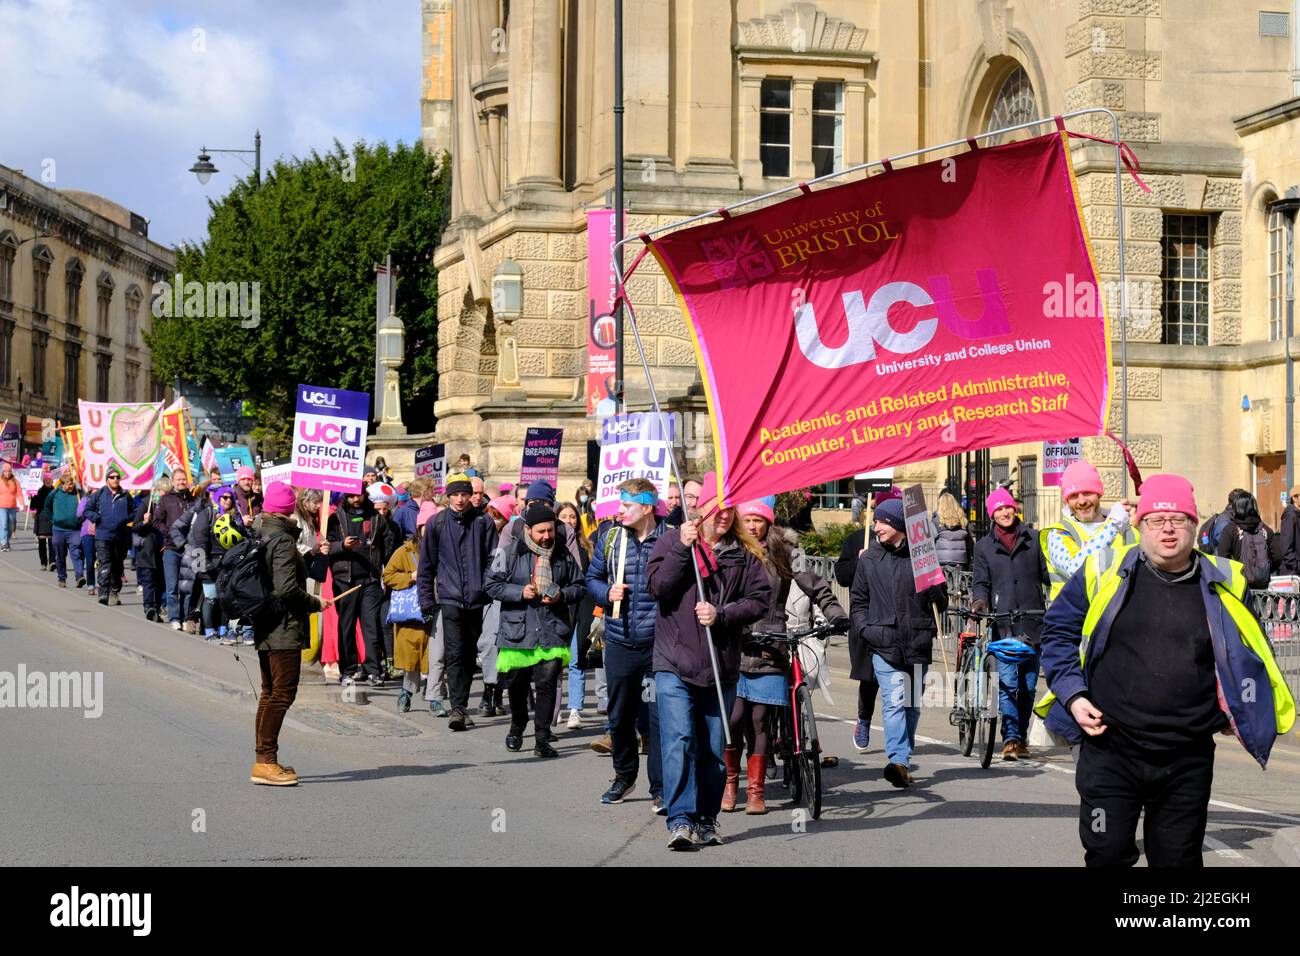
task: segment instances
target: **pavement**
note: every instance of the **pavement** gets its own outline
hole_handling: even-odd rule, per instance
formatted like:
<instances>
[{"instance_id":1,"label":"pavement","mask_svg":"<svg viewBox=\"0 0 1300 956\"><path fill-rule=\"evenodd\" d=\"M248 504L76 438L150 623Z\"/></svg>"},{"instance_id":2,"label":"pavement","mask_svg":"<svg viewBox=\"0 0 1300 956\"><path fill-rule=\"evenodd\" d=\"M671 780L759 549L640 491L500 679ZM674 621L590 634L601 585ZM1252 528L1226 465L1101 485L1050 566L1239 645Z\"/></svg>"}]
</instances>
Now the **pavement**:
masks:
<instances>
[{"instance_id":1,"label":"pavement","mask_svg":"<svg viewBox=\"0 0 1300 956\"><path fill-rule=\"evenodd\" d=\"M257 788L248 782L257 663L252 648L219 648L144 619L133 585L124 589L122 607L103 607L86 593L54 588L54 575L39 570L31 535L18 535L12 552L0 555L0 671L91 671L103 674L103 714L91 719L75 708L6 710L0 729L7 770L0 780L0 864L152 865L297 862L301 863L669 865L1081 865L1073 771L1068 751L1037 751L1034 759L994 764L986 770L958 753L944 705L924 709L918 735L916 786L898 791L881 778L883 733L877 723L868 753L858 755L850 743L855 694L843 645L829 651L835 705L814 695L824 752L840 756L839 767L824 770L824 811L816 822L788 803L779 784L768 784L768 815L723 814L721 824L728 846L678 855L667 852L664 819L651 815L644 773L626 804L603 808L598 801L612 774L610 762L588 748L601 731L588 693L587 720L578 732L558 726L560 759L545 761L504 749L506 718L477 719L476 729L457 735L420 706L404 716L395 711L396 685L371 692L368 707L346 702L315 666L308 671L282 734L282 760L298 768L298 788ZM1300 737L1280 740L1266 774L1231 740L1219 746L1205 857L1208 867L1300 865Z\"/></svg>"}]
</instances>

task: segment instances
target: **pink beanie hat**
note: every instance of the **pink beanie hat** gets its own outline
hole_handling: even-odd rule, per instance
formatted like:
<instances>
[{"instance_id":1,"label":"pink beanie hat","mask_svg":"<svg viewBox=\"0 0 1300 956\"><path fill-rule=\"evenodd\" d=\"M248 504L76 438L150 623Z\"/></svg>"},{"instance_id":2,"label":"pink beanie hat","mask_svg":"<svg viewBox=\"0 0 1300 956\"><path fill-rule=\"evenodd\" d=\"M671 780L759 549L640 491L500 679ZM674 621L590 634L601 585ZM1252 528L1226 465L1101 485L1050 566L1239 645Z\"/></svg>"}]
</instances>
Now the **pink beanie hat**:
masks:
<instances>
[{"instance_id":1,"label":"pink beanie hat","mask_svg":"<svg viewBox=\"0 0 1300 956\"><path fill-rule=\"evenodd\" d=\"M425 501L421 503L417 516L417 528L423 526L437 513L438 509L434 502L430 501Z\"/></svg>"},{"instance_id":2,"label":"pink beanie hat","mask_svg":"<svg viewBox=\"0 0 1300 956\"><path fill-rule=\"evenodd\" d=\"M763 517L771 526L775 521L775 517L773 509L763 501L757 500L742 503L738 509L739 516L756 515Z\"/></svg>"},{"instance_id":3,"label":"pink beanie hat","mask_svg":"<svg viewBox=\"0 0 1300 956\"><path fill-rule=\"evenodd\" d=\"M1003 487L999 487L986 498L986 509L988 515L991 519L997 509L1009 505L1016 508L1016 503L1013 497L1007 489Z\"/></svg>"},{"instance_id":4,"label":"pink beanie hat","mask_svg":"<svg viewBox=\"0 0 1300 956\"><path fill-rule=\"evenodd\" d=\"M503 495L490 501L489 506L496 510L500 515L508 521L513 517L517 500L512 496Z\"/></svg>"},{"instance_id":5,"label":"pink beanie hat","mask_svg":"<svg viewBox=\"0 0 1300 956\"><path fill-rule=\"evenodd\" d=\"M1143 479L1140 498L1136 513L1137 520L1141 520L1147 515L1154 512L1180 512L1195 519L1198 514L1194 497L1193 485L1184 477L1171 474L1156 474Z\"/></svg>"},{"instance_id":6,"label":"pink beanie hat","mask_svg":"<svg viewBox=\"0 0 1300 956\"><path fill-rule=\"evenodd\" d=\"M1062 500L1068 503L1069 498L1076 493L1085 492L1091 492L1099 495L1103 494L1103 485L1097 469L1087 461L1081 460L1070 464L1062 475L1060 482Z\"/></svg>"},{"instance_id":7,"label":"pink beanie hat","mask_svg":"<svg viewBox=\"0 0 1300 956\"><path fill-rule=\"evenodd\" d=\"M236 480L241 480L244 478L249 478L251 479L256 477L255 471L250 466L241 466L236 471Z\"/></svg>"},{"instance_id":8,"label":"pink beanie hat","mask_svg":"<svg viewBox=\"0 0 1300 956\"><path fill-rule=\"evenodd\" d=\"M293 514L295 507L296 497L292 487L283 482L277 481L270 484L265 490L263 500L263 510L270 513L285 515Z\"/></svg>"}]
</instances>

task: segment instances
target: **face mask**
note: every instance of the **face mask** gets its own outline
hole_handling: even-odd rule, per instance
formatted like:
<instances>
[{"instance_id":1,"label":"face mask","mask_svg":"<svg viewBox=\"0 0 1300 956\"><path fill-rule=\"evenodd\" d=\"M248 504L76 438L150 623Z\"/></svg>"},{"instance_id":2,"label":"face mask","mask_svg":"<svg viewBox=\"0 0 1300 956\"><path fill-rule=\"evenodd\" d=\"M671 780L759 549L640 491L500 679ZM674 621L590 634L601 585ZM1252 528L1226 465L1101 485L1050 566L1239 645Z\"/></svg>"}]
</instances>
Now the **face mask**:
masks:
<instances>
[{"instance_id":1,"label":"face mask","mask_svg":"<svg viewBox=\"0 0 1300 956\"><path fill-rule=\"evenodd\" d=\"M579 502L584 503L588 502L589 496L585 494L579 494L578 497Z\"/></svg>"}]
</instances>

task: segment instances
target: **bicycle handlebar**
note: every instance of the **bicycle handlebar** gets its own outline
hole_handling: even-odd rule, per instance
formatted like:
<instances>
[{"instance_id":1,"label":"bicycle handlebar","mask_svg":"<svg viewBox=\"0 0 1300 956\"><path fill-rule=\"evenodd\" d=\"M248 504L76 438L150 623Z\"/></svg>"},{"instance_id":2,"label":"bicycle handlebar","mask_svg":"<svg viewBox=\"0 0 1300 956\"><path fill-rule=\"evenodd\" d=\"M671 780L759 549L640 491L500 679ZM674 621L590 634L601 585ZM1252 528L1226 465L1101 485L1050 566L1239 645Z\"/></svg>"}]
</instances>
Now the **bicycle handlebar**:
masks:
<instances>
[{"instance_id":1,"label":"bicycle handlebar","mask_svg":"<svg viewBox=\"0 0 1300 956\"><path fill-rule=\"evenodd\" d=\"M778 643L795 644L810 638L818 638L844 632L847 628L842 629L831 621L826 623L798 629L794 631L782 632L752 632L753 637ZM843 622L846 626L848 621Z\"/></svg>"},{"instance_id":2,"label":"bicycle handlebar","mask_svg":"<svg viewBox=\"0 0 1300 956\"><path fill-rule=\"evenodd\" d=\"M1007 620L1013 623L1025 618L1040 617L1045 615L1045 610L1018 610L994 612L980 611L969 609L959 609L957 613L962 616L970 619L996 621Z\"/></svg>"}]
</instances>

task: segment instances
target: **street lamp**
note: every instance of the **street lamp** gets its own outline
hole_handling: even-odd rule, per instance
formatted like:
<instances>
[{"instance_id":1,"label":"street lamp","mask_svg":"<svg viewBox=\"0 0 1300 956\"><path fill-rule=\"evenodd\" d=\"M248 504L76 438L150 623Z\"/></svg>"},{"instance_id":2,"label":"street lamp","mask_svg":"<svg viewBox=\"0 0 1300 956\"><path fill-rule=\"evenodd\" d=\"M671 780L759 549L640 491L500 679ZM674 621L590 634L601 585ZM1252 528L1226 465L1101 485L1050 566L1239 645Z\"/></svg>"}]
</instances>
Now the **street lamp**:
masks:
<instances>
[{"instance_id":1,"label":"street lamp","mask_svg":"<svg viewBox=\"0 0 1300 956\"><path fill-rule=\"evenodd\" d=\"M386 367L381 421L378 434L403 434L405 430L401 417L398 367L403 364L405 352L405 328L392 306L378 329L378 356L381 363Z\"/></svg>"},{"instance_id":2,"label":"street lamp","mask_svg":"<svg viewBox=\"0 0 1300 956\"><path fill-rule=\"evenodd\" d=\"M206 185L213 174L219 171L211 161L210 153L221 153L238 155L244 163L254 170L255 183L260 186L261 154L261 144L260 129L255 134L254 149L211 149L202 145L197 159L189 171L195 174L201 184ZM252 165L242 156L251 153L255 157Z\"/></svg>"},{"instance_id":3,"label":"street lamp","mask_svg":"<svg viewBox=\"0 0 1300 956\"><path fill-rule=\"evenodd\" d=\"M497 333L498 363L497 386L517 389L520 384L514 322L522 315L523 299L523 269L514 261L508 258L499 265L494 274L492 282L492 310Z\"/></svg>"}]
</instances>

